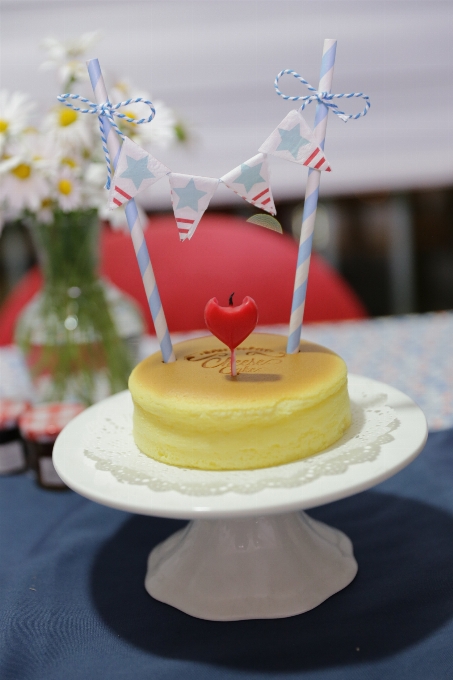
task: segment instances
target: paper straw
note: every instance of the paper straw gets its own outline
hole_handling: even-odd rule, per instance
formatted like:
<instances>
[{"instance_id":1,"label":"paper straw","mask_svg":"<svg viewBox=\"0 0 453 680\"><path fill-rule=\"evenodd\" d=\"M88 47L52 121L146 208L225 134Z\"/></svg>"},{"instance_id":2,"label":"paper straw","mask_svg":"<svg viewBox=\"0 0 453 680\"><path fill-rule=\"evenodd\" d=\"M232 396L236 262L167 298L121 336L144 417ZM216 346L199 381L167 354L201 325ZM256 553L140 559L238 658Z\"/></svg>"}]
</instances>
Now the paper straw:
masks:
<instances>
[{"instance_id":1,"label":"paper straw","mask_svg":"<svg viewBox=\"0 0 453 680\"><path fill-rule=\"evenodd\" d=\"M127 221L149 306L164 362L168 363L176 360L173 349L154 273L135 202L132 198L127 204L125 209ZM101 115L103 132L102 143L107 146L114 169L117 165L122 143L107 117ZM99 105L108 102L108 96L98 59L93 59L87 62L87 66L96 101Z\"/></svg>"},{"instance_id":2,"label":"paper straw","mask_svg":"<svg viewBox=\"0 0 453 680\"><path fill-rule=\"evenodd\" d=\"M313 169L309 169L306 189L298 258L295 279L287 349L287 353L295 353L299 352L300 341L304 312L310 260L312 247L313 233L316 215L321 172ZM331 93L337 41L333 39L326 39L324 43L319 85L318 91ZM314 135L320 147L324 150L328 113L328 108L322 103L318 103L315 116Z\"/></svg>"}]
</instances>

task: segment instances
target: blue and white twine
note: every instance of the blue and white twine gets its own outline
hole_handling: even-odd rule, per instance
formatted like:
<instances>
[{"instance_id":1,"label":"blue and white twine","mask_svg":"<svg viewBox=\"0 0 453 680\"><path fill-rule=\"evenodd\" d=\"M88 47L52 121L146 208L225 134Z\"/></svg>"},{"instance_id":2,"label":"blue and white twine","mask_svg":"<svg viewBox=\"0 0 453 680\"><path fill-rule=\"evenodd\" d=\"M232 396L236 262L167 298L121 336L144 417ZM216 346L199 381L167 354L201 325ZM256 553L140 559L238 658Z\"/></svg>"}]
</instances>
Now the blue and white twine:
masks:
<instances>
[{"instance_id":1,"label":"blue and white twine","mask_svg":"<svg viewBox=\"0 0 453 680\"><path fill-rule=\"evenodd\" d=\"M315 101L323 104L327 107L336 115L345 122L351 119L357 119L366 115L370 107L369 97L362 92L352 93L346 93L332 94L328 92L321 92L308 83L302 76L295 71L290 69L284 69L275 77L274 86L277 94L286 100L303 102L300 108L301 112L311 103ZM291 96L283 94L278 87L278 82L281 76L286 74L291 75L307 86L307 89L313 93L312 95L298 96ZM358 98L362 98L365 102L365 108L360 112L356 114L347 114L343 111L339 110L338 105L331 101L336 98L343 99Z\"/></svg>"},{"instance_id":2,"label":"blue and white twine","mask_svg":"<svg viewBox=\"0 0 453 680\"><path fill-rule=\"evenodd\" d=\"M107 170L107 180L105 188L110 190L111 180L111 162L103 125L102 116L108 119L112 127L122 140L125 137L114 120L114 115L118 118L138 125L151 122L154 118L156 113L153 103L140 97L128 99L124 101L114 105L107 101L101 104L97 104L77 94L66 93L58 96L57 99L68 107L79 113L88 114L93 114L98 116L103 150L106 162ZM148 105L151 111L150 117L144 118L136 119L118 111L119 108L135 103L142 103ZM72 104L69 99L76 100L88 104L90 108L84 108L78 107Z\"/></svg>"}]
</instances>

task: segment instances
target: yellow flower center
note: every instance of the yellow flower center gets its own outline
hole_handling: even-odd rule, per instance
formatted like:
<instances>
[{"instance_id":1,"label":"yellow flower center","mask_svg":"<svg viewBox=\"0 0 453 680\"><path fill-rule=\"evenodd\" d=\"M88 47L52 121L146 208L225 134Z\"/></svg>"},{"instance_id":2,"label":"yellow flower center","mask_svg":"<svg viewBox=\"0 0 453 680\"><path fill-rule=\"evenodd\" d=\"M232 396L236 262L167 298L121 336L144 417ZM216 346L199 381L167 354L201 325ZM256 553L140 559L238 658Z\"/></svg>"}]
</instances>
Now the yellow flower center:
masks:
<instances>
[{"instance_id":1,"label":"yellow flower center","mask_svg":"<svg viewBox=\"0 0 453 680\"><path fill-rule=\"evenodd\" d=\"M52 204L52 200L50 198L46 198L41 201L41 208L44 209L50 208Z\"/></svg>"},{"instance_id":2,"label":"yellow flower center","mask_svg":"<svg viewBox=\"0 0 453 680\"><path fill-rule=\"evenodd\" d=\"M126 82L119 81L119 82L114 84L113 88L119 91L124 95L127 96L128 91L128 87Z\"/></svg>"},{"instance_id":3,"label":"yellow flower center","mask_svg":"<svg viewBox=\"0 0 453 680\"><path fill-rule=\"evenodd\" d=\"M66 108L62 108L59 112L59 117L58 121L60 126L64 127L68 126L72 124L76 121L78 117L78 113L72 109Z\"/></svg>"},{"instance_id":4,"label":"yellow flower center","mask_svg":"<svg viewBox=\"0 0 453 680\"><path fill-rule=\"evenodd\" d=\"M0 119L0 133L2 133L6 131L9 126L9 122L3 119Z\"/></svg>"},{"instance_id":5,"label":"yellow flower center","mask_svg":"<svg viewBox=\"0 0 453 680\"><path fill-rule=\"evenodd\" d=\"M77 167L77 164L72 158L68 157L63 157L61 161L62 164L74 169L75 168Z\"/></svg>"},{"instance_id":6,"label":"yellow flower center","mask_svg":"<svg viewBox=\"0 0 453 680\"><path fill-rule=\"evenodd\" d=\"M65 195L69 195L72 191L72 182L66 179L61 179L58 184L58 189L61 194Z\"/></svg>"},{"instance_id":7,"label":"yellow flower center","mask_svg":"<svg viewBox=\"0 0 453 680\"><path fill-rule=\"evenodd\" d=\"M12 173L19 179L23 180L28 179L31 173L31 169L30 165L23 163L21 163L13 169L12 168Z\"/></svg>"}]
</instances>

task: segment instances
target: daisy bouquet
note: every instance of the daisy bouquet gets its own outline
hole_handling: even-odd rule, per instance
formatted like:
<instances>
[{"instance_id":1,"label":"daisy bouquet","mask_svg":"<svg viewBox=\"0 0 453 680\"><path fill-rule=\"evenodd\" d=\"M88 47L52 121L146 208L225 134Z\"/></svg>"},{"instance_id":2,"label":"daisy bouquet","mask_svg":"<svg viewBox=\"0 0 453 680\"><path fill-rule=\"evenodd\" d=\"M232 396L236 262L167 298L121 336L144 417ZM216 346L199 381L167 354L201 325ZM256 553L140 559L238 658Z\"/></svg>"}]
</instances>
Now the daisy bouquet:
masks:
<instances>
[{"instance_id":1,"label":"daisy bouquet","mask_svg":"<svg viewBox=\"0 0 453 680\"><path fill-rule=\"evenodd\" d=\"M16 92L11 94L4 90L0 92L0 213L2 223L31 215L42 223L50 223L55 213L95 209L100 217L115 227L126 225L123 210L108 211L104 186L106 173L104 155L102 151L97 117L81 114L60 104L53 106L36 126L33 117L35 106L26 94ZM41 68L55 68L59 82L58 92L69 92L74 84L87 80L87 71L84 59L86 52L98 38L98 32L84 34L78 39L63 43L49 38L43 43L49 57ZM142 147L168 146L185 140L186 132L172 110L161 101L152 101L157 113L151 123L139 125L121 119L119 126L122 132ZM150 99L150 94L133 87L128 80L113 80L109 88L110 98L114 104L129 98ZM148 107L141 102L132 104L122 112L132 118L139 118L150 115Z\"/></svg>"},{"instance_id":2,"label":"daisy bouquet","mask_svg":"<svg viewBox=\"0 0 453 680\"><path fill-rule=\"evenodd\" d=\"M97 240L99 224L105 220L113 229L127 226L123 208L108 213L105 187L106 169L96 116L83 115L60 104L53 106L37 124L33 117L36 107L26 94L0 91L0 228L6 222L22 220L29 226L37 246L44 282L42 293L25 311L18 324L16 339L24 350L42 400L76 398L87 403L125 387L132 360L128 347L136 341L143 328L139 314L134 308L124 315L125 303L97 277ZM58 93L69 92L74 84L87 79L85 53L99 37L96 32L65 43L49 38L44 44L48 58L42 67L56 69L59 81ZM143 148L174 144L185 140L185 132L172 110L162 102L154 101L156 115L152 123L139 125L122 120L120 129ZM112 103L138 97L149 99L149 94L135 89L125 80L118 80L109 87ZM148 108L142 103L131 104L125 115L138 119L148 114ZM123 332L114 309L123 309Z\"/></svg>"}]
</instances>

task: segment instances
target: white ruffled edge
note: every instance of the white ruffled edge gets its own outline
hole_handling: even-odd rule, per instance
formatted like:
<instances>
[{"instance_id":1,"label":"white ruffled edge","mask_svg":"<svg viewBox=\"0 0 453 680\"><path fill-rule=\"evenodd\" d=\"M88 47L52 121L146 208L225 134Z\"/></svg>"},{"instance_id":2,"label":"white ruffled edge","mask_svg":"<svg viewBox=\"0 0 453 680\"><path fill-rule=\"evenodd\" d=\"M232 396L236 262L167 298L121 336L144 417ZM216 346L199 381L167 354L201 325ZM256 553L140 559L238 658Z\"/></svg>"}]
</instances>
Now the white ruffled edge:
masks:
<instances>
[{"instance_id":1,"label":"white ruffled edge","mask_svg":"<svg viewBox=\"0 0 453 680\"><path fill-rule=\"evenodd\" d=\"M392 432L399 426L395 411L387 405L387 394L369 396L361 390L359 395L350 390L352 417L352 424L340 440L320 454L289 464L276 467L243 471L204 471L174 467L158 462L141 453L135 444L132 435L132 399L117 405L107 404L87 433L84 445L84 456L93 461L95 469L110 472L120 484L144 486L155 492L175 491L188 496L210 496L233 492L239 494L252 494L267 489L300 487L321 477L342 474L351 466L373 461L378 457L382 446L393 440Z\"/></svg>"}]
</instances>

